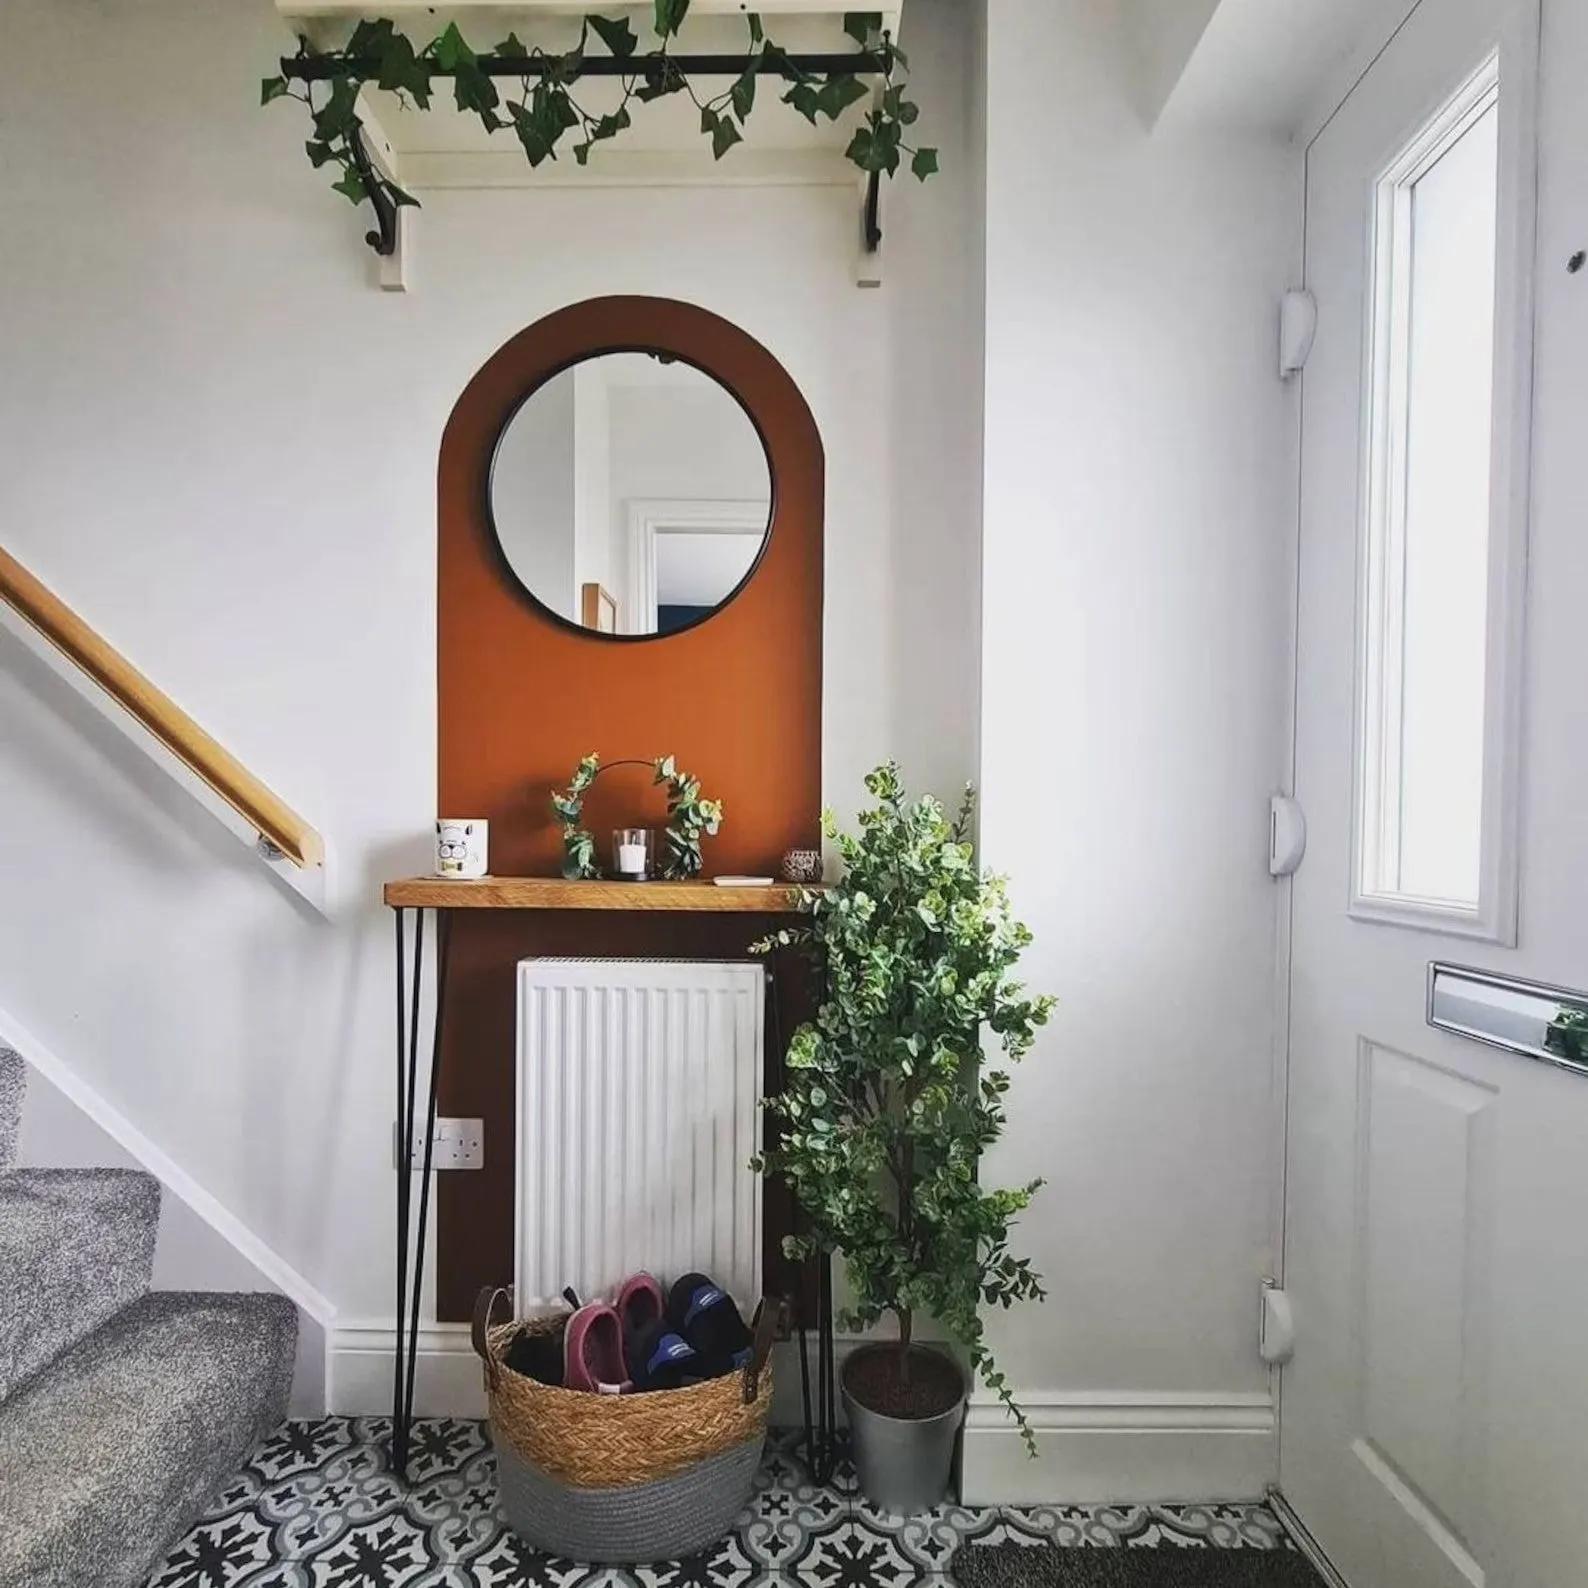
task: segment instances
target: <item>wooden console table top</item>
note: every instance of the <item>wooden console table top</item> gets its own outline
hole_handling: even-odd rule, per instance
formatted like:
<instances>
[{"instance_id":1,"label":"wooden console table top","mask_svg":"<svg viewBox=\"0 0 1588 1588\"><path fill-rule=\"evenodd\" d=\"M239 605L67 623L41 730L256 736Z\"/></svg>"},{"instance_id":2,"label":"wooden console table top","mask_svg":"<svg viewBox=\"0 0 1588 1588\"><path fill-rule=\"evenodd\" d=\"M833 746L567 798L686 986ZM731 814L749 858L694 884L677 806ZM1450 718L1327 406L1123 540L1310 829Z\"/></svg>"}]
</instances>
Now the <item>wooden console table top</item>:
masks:
<instances>
[{"instance_id":1,"label":"wooden console table top","mask_svg":"<svg viewBox=\"0 0 1588 1588\"><path fill-rule=\"evenodd\" d=\"M640 883L574 881L558 878L497 877L463 880L422 877L386 883L383 894L385 905L394 908L525 910L569 910L799 914L798 889L782 883L770 886L720 887L708 881L657 881Z\"/></svg>"}]
</instances>

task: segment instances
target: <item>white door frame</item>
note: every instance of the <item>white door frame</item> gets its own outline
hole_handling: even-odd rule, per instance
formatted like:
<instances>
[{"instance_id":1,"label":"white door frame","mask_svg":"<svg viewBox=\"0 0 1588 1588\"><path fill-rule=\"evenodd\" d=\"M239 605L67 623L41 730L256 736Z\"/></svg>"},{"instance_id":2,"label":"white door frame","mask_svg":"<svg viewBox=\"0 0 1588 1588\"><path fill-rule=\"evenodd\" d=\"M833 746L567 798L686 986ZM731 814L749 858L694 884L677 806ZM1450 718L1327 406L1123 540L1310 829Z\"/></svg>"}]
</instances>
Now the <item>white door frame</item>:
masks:
<instances>
[{"instance_id":1,"label":"white door frame","mask_svg":"<svg viewBox=\"0 0 1588 1588\"><path fill-rule=\"evenodd\" d=\"M634 498L626 500L629 588L624 610L625 631L638 634L654 634L657 629L657 537L665 534L704 533L766 536L769 532L769 503L749 500Z\"/></svg>"}]
</instances>

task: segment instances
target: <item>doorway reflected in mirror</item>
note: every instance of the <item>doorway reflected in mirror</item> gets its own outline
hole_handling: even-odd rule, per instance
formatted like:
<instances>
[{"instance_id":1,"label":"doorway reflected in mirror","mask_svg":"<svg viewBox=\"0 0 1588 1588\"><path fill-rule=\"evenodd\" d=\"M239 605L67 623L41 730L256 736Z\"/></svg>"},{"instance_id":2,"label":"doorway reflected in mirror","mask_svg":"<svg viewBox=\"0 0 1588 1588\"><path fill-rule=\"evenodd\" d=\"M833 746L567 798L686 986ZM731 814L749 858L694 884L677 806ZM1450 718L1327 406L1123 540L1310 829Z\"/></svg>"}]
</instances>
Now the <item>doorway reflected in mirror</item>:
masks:
<instances>
[{"instance_id":1,"label":"doorway reflected in mirror","mask_svg":"<svg viewBox=\"0 0 1588 1588\"><path fill-rule=\"evenodd\" d=\"M710 375L676 358L625 351L592 357L564 369L533 391L504 426L493 457L489 494L491 524L503 559L514 579L548 615L587 632L623 638L656 637L680 632L708 619L744 586L763 554L771 527L772 479L763 440L739 401Z\"/></svg>"}]
</instances>

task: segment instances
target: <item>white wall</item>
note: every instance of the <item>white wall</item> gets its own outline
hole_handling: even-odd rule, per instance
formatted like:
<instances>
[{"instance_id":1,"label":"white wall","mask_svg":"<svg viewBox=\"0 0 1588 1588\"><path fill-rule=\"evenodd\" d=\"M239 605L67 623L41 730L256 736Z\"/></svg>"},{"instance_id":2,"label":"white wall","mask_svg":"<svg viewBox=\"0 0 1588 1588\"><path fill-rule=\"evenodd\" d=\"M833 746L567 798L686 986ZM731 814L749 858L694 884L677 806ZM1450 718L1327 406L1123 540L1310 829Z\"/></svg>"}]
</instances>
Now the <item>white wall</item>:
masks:
<instances>
[{"instance_id":1,"label":"white wall","mask_svg":"<svg viewBox=\"0 0 1588 1588\"><path fill-rule=\"evenodd\" d=\"M765 451L752 423L726 389L704 380L684 385L631 386L618 384L609 387L611 450L611 488L614 510L626 519L626 502L636 498L670 498L696 500L770 500L770 476Z\"/></svg>"},{"instance_id":2,"label":"white wall","mask_svg":"<svg viewBox=\"0 0 1588 1588\"><path fill-rule=\"evenodd\" d=\"M544 605L570 621L580 622L579 505L580 488L577 383L577 369L565 371L541 387L519 410L505 430L494 456L491 478L491 503L499 544L518 578Z\"/></svg>"},{"instance_id":3,"label":"white wall","mask_svg":"<svg viewBox=\"0 0 1588 1588\"><path fill-rule=\"evenodd\" d=\"M1028 1463L996 1411L976 1409L965 1447L968 1497L1255 1492L1273 1474L1267 1375L1254 1349L1258 1286L1271 1254L1274 897L1266 871L1266 802L1282 771L1285 536L1294 511L1291 402L1275 373L1276 299L1298 269L1300 154L1269 142L1152 137L1131 100L1132 58L1117 9L1089 0L1001 0L990 8L982 726L985 859L1012 876L1016 906L1036 932L1026 979L1063 1000L1010 1095L1011 1130L987 1170L1001 1184L1043 1174L1050 1182L1018 1237L1050 1284L1050 1304L993 1320L1002 1367L1047 1429L1041 1462Z\"/></svg>"},{"instance_id":4,"label":"white wall","mask_svg":"<svg viewBox=\"0 0 1588 1588\"><path fill-rule=\"evenodd\" d=\"M940 148L941 174L923 186L912 178L897 180L883 192L883 310L888 320L892 400L886 410L889 528L886 560L851 569L842 587L828 584L828 665L849 656L877 682L865 691L829 690L825 706L828 740L876 747L840 779L830 761L826 786L842 814L864 801L857 777L885 755L897 756L911 787L953 800L976 773L979 726L983 358L983 50L984 0L910 0L902 25L913 91L922 108L917 140ZM829 556L835 537L855 532L842 518L829 517Z\"/></svg>"},{"instance_id":5,"label":"white wall","mask_svg":"<svg viewBox=\"0 0 1588 1588\"><path fill-rule=\"evenodd\" d=\"M621 603L625 595L624 559L613 532L610 492L610 418L606 383L602 373L607 360L588 360L574 367L575 405L574 434L574 492L575 588L580 594L582 620L582 593L585 583L597 583Z\"/></svg>"},{"instance_id":6,"label":"white wall","mask_svg":"<svg viewBox=\"0 0 1588 1588\"><path fill-rule=\"evenodd\" d=\"M316 923L271 885L246 855L18 647L0 638L0 1002L354 1322L391 1314L392 926L377 902L380 881L427 868L434 803L435 460L444 421L471 374L511 335L546 312L603 292L645 292L697 301L742 325L783 361L812 404L828 450L825 781L835 801L852 804L862 771L893 749L953 783L971 769L975 619L960 571L974 565L974 483L950 461L974 451L974 380L952 345L975 308L928 246L967 230L964 175L897 200L890 243L898 284L872 294L853 286L857 195L849 188L431 194L417 220L412 293L374 291L362 217L306 166L296 107L258 108L257 82L286 42L267 0L156 0L112 9L82 0L10 0L6 25L30 47L0 54L0 347L0 539L328 836L333 858L331 925ZM921 0L911 26L923 68L956 83L953 0ZM953 95L931 114L948 150L965 146ZM914 474L890 495L890 476L908 459ZM936 346L899 328L943 330Z\"/></svg>"}]
</instances>

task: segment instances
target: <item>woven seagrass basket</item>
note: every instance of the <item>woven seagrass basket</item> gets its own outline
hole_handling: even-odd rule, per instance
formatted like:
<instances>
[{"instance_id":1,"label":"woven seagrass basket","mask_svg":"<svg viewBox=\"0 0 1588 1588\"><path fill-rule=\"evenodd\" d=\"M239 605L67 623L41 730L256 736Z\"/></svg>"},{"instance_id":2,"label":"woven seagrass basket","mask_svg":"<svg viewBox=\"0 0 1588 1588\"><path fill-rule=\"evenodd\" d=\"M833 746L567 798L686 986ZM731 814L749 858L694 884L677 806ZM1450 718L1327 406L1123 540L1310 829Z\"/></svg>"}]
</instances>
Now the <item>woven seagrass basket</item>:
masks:
<instances>
[{"instance_id":1,"label":"woven seagrass basket","mask_svg":"<svg viewBox=\"0 0 1588 1588\"><path fill-rule=\"evenodd\" d=\"M627 1564L674 1558L702 1550L728 1533L749 1498L763 1450L772 1392L768 1358L782 1309L781 1302L763 1301L756 1315L752 1361L742 1371L681 1389L620 1396L594 1394L551 1386L515 1372L504 1361L510 1345L522 1332L555 1333L565 1328L567 1314L526 1321L493 1322L509 1292L482 1290L475 1310L473 1342L484 1369L504 1513L513 1529L537 1549L586 1563Z\"/></svg>"}]
</instances>

